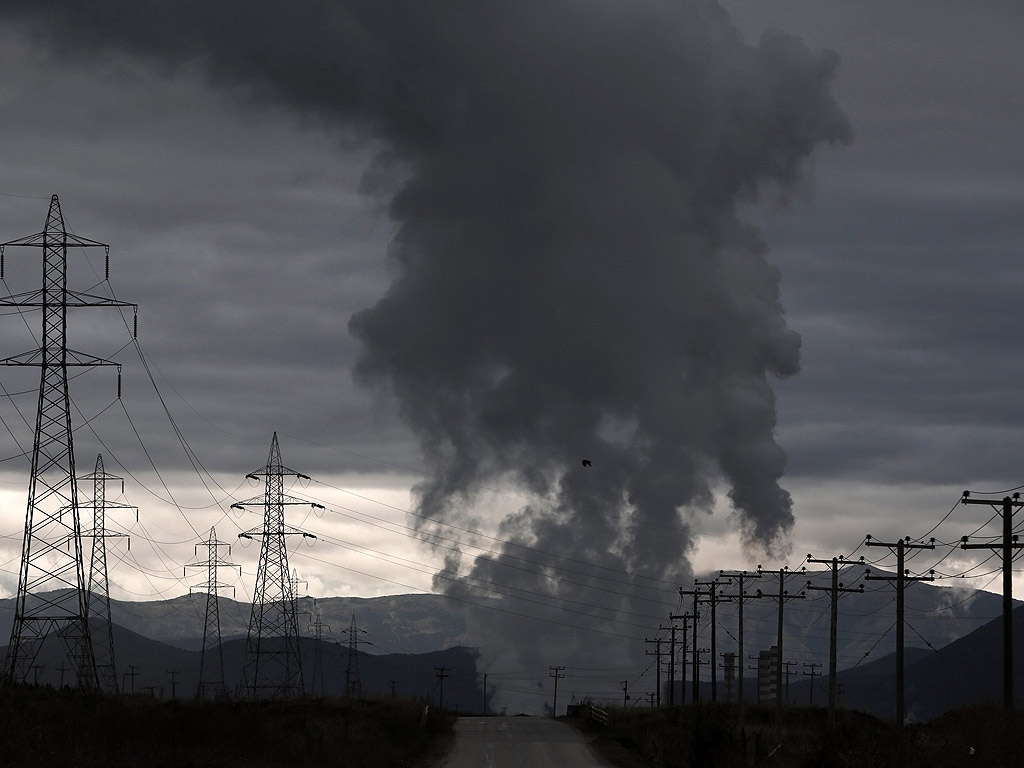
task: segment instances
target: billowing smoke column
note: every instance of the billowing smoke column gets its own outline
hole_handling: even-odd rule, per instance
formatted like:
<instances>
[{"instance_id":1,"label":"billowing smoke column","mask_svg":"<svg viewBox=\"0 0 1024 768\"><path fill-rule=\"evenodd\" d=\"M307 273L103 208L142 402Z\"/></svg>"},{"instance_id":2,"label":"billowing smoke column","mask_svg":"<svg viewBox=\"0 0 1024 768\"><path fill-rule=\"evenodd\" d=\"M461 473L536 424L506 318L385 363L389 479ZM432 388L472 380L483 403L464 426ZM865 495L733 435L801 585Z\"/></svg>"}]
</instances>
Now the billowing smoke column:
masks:
<instances>
[{"instance_id":1,"label":"billowing smoke column","mask_svg":"<svg viewBox=\"0 0 1024 768\"><path fill-rule=\"evenodd\" d=\"M421 530L428 541L441 523L474 521L479 489L499 483L516 488L521 508L500 523L501 553L451 556L436 586L473 605L485 663L546 671L548 665L606 666L644 649L637 641L667 619L674 588L689 577L687 520L693 512L710 510L716 485L727 486L736 521L750 546L781 554L793 521L790 496L779 484L786 458L775 439L776 417L770 378L798 372L800 340L783 319L777 271L767 263L757 231L737 218L737 204L797 182L802 161L822 142L846 141L849 129L829 90L838 59L778 33L748 45L715 3L702 0L563 0L374 2L112 2L65 2L2 3L8 13L31 14L36 28L77 49L111 48L171 64L199 61L214 84L235 87L332 121L348 135L371 137L387 147L366 177L368 192L386 196L398 230L391 249L397 276L384 298L351 318L350 331L362 344L359 381L391 391L435 474L417 488Z\"/></svg>"}]
</instances>

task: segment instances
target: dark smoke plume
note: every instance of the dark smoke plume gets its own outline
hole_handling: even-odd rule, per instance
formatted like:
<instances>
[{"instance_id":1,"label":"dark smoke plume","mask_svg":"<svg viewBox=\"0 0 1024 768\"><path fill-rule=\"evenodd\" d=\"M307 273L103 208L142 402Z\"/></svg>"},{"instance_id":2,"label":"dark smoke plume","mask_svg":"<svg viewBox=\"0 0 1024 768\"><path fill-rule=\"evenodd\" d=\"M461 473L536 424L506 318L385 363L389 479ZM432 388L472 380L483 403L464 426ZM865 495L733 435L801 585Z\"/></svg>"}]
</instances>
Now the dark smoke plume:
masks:
<instances>
[{"instance_id":1,"label":"dark smoke plume","mask_svg":"<svg viewBox=\"0 0 1024 768\"><path fill-rule=\"evenodd\" d=\"M417 488L424 537L437 528L429 521L472 520L480 488L502 481L530 500L501 523L504 552L464 563L452 555L437 587L492 608L479 609L485 659L513 655L536 666L611 659L662 620L675 585L688 577L689 515L712 507L714 488L724 484L746 542L771 553L784 554L793 520L790 496L780 485L786 458L775 438L776 414L770 379L798 372L800 339L786 324L779 298L779 277L756 230L739 219L736 206L768 192L786 194L816 145L849 139L849 127L829 92L838 59L778 33L748 45L715 2L703 0L558 0L387 2L76 2L2 2L6 17L21 17L68 55L129 54L170 69L198 64L215 85L327 119L348 137L369 137L386 147L364 180L368 193L386 196L398 231L391 248L397 276L384 298L352 317L350 332L363 344L358 379L390 390L435 474ZM517 614L540 616L549 623L524 622ZM579 633L572 626L584 626L612 634Z\"/></svg>"}]
</instances>

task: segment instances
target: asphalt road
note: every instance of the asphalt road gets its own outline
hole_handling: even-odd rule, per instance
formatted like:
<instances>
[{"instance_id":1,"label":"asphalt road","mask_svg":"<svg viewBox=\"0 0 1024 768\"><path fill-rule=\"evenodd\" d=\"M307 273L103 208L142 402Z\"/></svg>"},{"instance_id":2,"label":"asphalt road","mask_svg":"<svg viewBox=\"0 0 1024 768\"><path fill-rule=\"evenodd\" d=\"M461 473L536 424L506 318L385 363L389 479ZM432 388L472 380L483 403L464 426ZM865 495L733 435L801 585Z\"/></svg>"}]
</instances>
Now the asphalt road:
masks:
<instances>
[{"instance_id":1,"label":"asphalt road","mask_svg":"<svg viewBox=\"0 0 1024 768\"><path fill-rule=\"evenodd\" d=\"M453 748L439 768L614 768L611 764L603 760L591 751L586 737L571 727L547 718L520 717L458 718L455 728L456 740Z\"/></svg>"}]
</instances>

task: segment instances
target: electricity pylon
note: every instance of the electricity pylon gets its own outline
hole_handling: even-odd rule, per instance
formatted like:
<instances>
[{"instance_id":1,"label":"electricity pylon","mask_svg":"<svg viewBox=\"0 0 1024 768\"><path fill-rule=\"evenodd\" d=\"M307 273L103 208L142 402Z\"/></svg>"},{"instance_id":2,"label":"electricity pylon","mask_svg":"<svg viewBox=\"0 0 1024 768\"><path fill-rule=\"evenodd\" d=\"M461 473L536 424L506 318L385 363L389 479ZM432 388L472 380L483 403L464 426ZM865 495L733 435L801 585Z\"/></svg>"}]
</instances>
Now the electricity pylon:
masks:
<instances>
[{"instance_id":1,"label":"electricity pylon","mask_svg":"<svg viewBox=\"0 0 1024 768\"><path fill-rule=\"evenodd\" d=\"M264 495L231 505L238 509L259 504L265 510L262 529L255 528L239 534L239 538L251 539L256 536L262 537L261 550L243 665L242 689L251 698L298 696L304 693L295 595L289 572L286 537L292 534L315 540L314 535L285 524L284 506L301 504L323 509L321 505L286 495L283 488L283 476L291 475L308 480L307 476L282 466L276 431L272 440L267 465L246 477L265 484Z\"/></svg>"},{"instance_id":2,"label":"electricity pylon","mask_svg":"<svg viewBox=\"0 0 1024 768\"><path fill-rule=\"evenodd\" d=\"M230 544L217 540L215 528L211 527L209 538L196 547L204 545L207 549L207 559L202 562L186 564L184 568L199 567L206 569L206 582L190 586L190 594L192 589L202 589L207 595L202 649L200 661L200 674L196 692L196 698L226 696L227 692L225 683L224 666L219 615L219 590L230 588L234 594L234 586L218 582L218 567L238 568L241 576L240 566L225 560L218 555L219 547L228 547L228 553L230 557Z\"/></svg>"},{"instance_id":3,"label":"electricity pylon","mask_svg":"<svg viewBox=\"0 0 1024 768\"><path fill-rule=\"evenodd\" d=\"M317 692L317 686L319 682L319 692L321 696L325 696L324 673L322 655L323 631L325 626L322 622L322 614L314 597L313 604L313 622L307 627L307 631L314 631L314 653L313 678L311 685L311 693L315 696ZM326 625L327 632L331 631L330 625Z\"/></svg>"},{"instance_id":4,"label":"electricity pylon","mask_svg":"<svg viewBox=\"0 0 1024 768\"><path fill-rule=\"evenodd\" d=\"M351 698L359 698L362 693L358 654L358 648L359 644L370 645L373 644L358 637L361 632L365 635L366 631L357 627L355 615L353 613L350 628L341 631L348 636L348 657L346 669L346 679L345 696Z\"/></svg>"},{"instance_id":5,"label":"electricity pylon","mask_svg":"<svg viewBox=\"0 0 1024 768\"><path fill-rule=\"evenodd\" d=\"M0 306L42 309L42 342L40 348L1 360L0 365L40 367L41 373L18 588L12 632L5 665L5 679L10 682L25 682L46 637L53 631L58 635L81 688L99 688L92 641L89 631L87 589L83 555L73 447L68 379L68 367L114 365L120 364L67 348L68 309L72 307L131 307L137 311L137 305L67 289L67 248L103 247L106 252L109 277L109 246L67 232L57 195L53 195L43 232L0 244L0 279L3 275L3 252L6 247L34 247L42 249L42 289L0 298Z\"/></svg>"},{"instance_id":6,"label":"electricity pylon","mask_svg":"<svg viewBox=\"0 0 1024 768\"><path fill-rule=\"evenodd\" d=\"M101 691L115 694L119 690L115 665L106 547L106 539L125 537L123 533L109 531L106 527L106 510L111 509L133 509L137 512L137 508L128 505L108 503L106 496L106 485L108 481L121 481L123 490L123 478L105 473L102 455L98 453L94 472L79 479L93 481L93 493L91 506L93 510L93 528L82 532L83 538L92 538L92 543L87 592L88 619L92 642L98 681Z\"/></svg>"}]
</instances>

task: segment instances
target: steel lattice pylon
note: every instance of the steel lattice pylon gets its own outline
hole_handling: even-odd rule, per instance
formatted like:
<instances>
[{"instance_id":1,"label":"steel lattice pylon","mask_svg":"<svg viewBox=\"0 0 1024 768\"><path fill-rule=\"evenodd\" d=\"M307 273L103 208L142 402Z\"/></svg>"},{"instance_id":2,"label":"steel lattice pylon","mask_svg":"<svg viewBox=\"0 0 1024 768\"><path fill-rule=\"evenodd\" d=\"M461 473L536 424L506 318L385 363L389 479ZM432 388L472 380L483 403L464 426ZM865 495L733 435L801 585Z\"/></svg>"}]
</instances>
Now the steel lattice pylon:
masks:
<instances>
[{"instance_id":1,"label":"steel lattice pylon","mask_svg":"<svg viewBox=\"0 0 1024 768\"><path fill-rule=\"evenodd\" d=\"M79 479L93 481L93 529L82 532L83 538L93 538L90 565L88 573L87 601L89 625L99 686L104 692L117 693L119 689L114 658L114 648L106 549L106 538L124 537L122 533L108 531L106 527L106 509L137 509L128 505L108 503L106 496L106 485L108 481L121 481L123 490L123 478L105 473L101 453L97 458L94 473Z\"/></svg>"},{"instance_id":2,"label":"steel lattice pylon","mask_svg":"<svg viewBox=\"0 0 1024 768\"><path fill-rule=\"evenodd\" d=\"M217 540L215 528L211 527L209 538L201 543L208 551L206 562L187 564L186 567L201 567L206 569L206 582L190 587L204 590L207 596L202 650L200 662L200 675L196 693L198 699L227 695L225 681L223 655L219 615L219 590L229 588L234 590L233 586L219 582L217 572L219 567L239 568L239 576L241 573L240 566L226 561L218 556L218 548L227 546L230 556L230 546L225 542Z\"/></svg>"},{"instance_id":3,"label":"steel lattice pylon","mask_svg":"<svg viewBox=\"0 0 1024 768\"><path fill-rule=\"evenodd\" d=\"M358 698L362 695L362 691L358 653L359 644L372 645L372 643L359 639L359 634L367 632L357 627L355 614L353 614L350 627L341 633L348 635L348 657L346 669L346 678L345 695L350 698Z\"/></svg>"},{"instance_id":4,"label":"steel lattice pylon","mask_svg":"<svg viewBox=\"0 0 1024 768\"><path fill-rule=\"evenodd\" d=\"M262 496L231 505L236 508L259 505L264 509L264 522L262 528L241 533L238 537L249 539L258 536L262 538L261 550L242 672L242 687L244 694L253 698L300 696L304 691L299 640L296 599L288 568L286 537L292 534L315 540L313 535L285 524L285 506L299 504L322 508L317 504L286 495L283 486L283 476L289 475L309 480L307 476L282 466L276 431L272 441L266 466L248 475L250 479L264 482L265 491Z\"/></svg>"},{"instance_id":5,"label":"steel lattice pylon","mask_svg":"<svg viewBox=\"0 0 1024 768\"><path fill-rule=\"evenodd\" d=\"M5 665L5 680L24 683L44 640L52 631L59 635L80 687L97 688L99 684L88 623L88 605L74 460L68 384L68 366L120 365L67 348L67 311L69 307L132 307L136 305L67 289L67 252L69 247L101 247L109 251L107 245L66 232L58 197L53 195L43 232L0 245L0 279L3 275L3 250L7 247L34 247L42 249L43 265L42 290L0 298L0 305L42 309L42 344L38 349L1 360L0 365L41 367L41 373L17 599L12 632Z\"/></svg>"},{"instance_id":6,"label":"steel lattice pylon","mask_svg":"<svg viewBox=\"0 0 1024 768\"><path fill-rule=\"evenodd\" d=\"M322 615L315 598L313 604L313 623L307 626L307 631L314 631L314 654L313 677L311 685L311 694L316 696L318 687L320 696L325 696L324 673L322 656L323 630L326 625L327 631L331 631L331 626L322 624Z\"/></svg>"}]
</instances>

